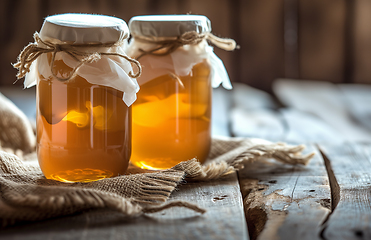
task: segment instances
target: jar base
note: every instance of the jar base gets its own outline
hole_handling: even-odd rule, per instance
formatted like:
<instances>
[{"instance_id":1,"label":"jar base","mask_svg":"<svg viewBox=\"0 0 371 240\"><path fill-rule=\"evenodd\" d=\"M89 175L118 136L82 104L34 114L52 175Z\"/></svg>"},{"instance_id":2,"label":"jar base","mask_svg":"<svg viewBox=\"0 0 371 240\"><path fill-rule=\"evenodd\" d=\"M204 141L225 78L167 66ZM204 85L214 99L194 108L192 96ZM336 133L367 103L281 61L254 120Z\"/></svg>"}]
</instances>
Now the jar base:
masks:
<instances>
[{"instance_id":1,"label":"jar base","mask_svg":"<svg viewBox=\"0 0 371 240\"><path fill-rule=\"evenodd\" d=\"M64 171L60 171L56 173L46 176L46 178L55 180L63 182L90 182L112 177L114 175L111 171L105 170L86 168L84 169L77 169Z\"/></svg>"},{"instance_id":2,"label":"jar base","mask_svg":"<svg viewBox=\"0 0 371 240\"><path fill-rule=\"evenodd\" d=\"M132 158L131 162L136 166L142 169L155 170L163 170L168 169L180 163L182 161L173 161L165 160L157 158L158 159L152 159L143 161L141 160L133 160Z\"/></svg>"}]
</instances>

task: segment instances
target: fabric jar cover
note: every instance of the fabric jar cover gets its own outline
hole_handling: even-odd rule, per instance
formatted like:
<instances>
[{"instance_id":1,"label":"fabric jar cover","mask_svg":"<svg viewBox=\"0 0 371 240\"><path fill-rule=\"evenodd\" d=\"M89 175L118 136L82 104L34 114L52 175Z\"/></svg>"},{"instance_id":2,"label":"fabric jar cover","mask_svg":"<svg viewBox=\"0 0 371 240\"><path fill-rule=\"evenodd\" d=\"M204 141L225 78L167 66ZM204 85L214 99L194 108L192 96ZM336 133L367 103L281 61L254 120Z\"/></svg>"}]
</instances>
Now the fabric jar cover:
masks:
<instances>
[{"instance_id":1,"label":"fabric jar cover","mask_svg":"<svg viewBox=\"0 0 371 240\"><path fill-rule=\"evenodd\" d=\"M137 16L132 18L129 22L129 28L133 37L126 51L128 55L135 58L140 54L141 50L148 51L157 47L156 43L147 43L152 42L175 39L185 33L190 32L195 32L199 34L211 34L211 22L207 17L199 15L148 15L146 16ZM152 56L147 55L145 59L141 59L141 63L148 68L152 68L149 75L144 71L139 80L141 85L159 76L166 74L171 70L175 71L175 74L179 76L185 76L191 73L193 66L201 62L206 59L210 62L211 68L211 77L212 87L217 88L221 83L225 89L233 89L227 72L223 63L215 54L211 45L210 47L205 39L198 44L194 44L184 45L171 53L167 56L152 60Z\"/></svg>"},{"instance_id":2,"label":"fabric jar cover","mask_svg":"<svg viewBox=\"0 0 371 240\"><path fill-rule=\"evenodd\" d=\"M56 44L84 45L102 43L102 44L117 43L111 47L78 47L80 51L96 52L117 53L127 56L123 48L129 35L129 31L126 23L122 20L111 16L84 14L62 14L50 16L46 18L40 32L40 38L45 42ZM110 55L102 55L98 61L84 64L76 70L77 74L86 79L90 83L110 87L124 92L123 100L129 107L136 99L136 94L140 89L135 79L129 76L129 72L133 71L130 62L118 56ZM32 63L29 74L27 73L24 83L25 89L34 86L39 80L39 74L47 79L52 75L46 54L42 54ZM62 60L65 64L73 69L77 67L79 62L68 54L63 51L56 53L55 60Z\"/></svg>"}]
</instances>

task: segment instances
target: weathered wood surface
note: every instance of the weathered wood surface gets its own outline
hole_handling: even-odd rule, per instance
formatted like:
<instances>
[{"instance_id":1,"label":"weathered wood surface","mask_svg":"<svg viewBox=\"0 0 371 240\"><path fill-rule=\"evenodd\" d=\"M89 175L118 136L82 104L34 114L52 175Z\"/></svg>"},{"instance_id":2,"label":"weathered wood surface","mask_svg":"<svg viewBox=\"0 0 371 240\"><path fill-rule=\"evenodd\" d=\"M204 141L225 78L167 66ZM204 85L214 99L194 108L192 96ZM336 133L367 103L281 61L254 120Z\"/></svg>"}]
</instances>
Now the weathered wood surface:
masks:
<instances>
[{"instance_id":1,"label":"weathered wood surface","mask_svg":"<svg viewBox=\"0 0 371 240\"><path fill-rule=\"evenodd\" d=\"M247 231L253 239L371 239L371 211L370 207L371 187L371 141L369 123L371 108L369 102L371 90L361 85L334 85L316 82L295 82L281 79L274 87L281 105L273 98L265 93L239 84L234 84L235 90L215 89L213 93L213 112L212 131L213 135L255 137L259 137L274 141L283 141L297 143L305 143L309 146L306 152L316 151L316 157L305 167L284 165L270 160L250 165L238 173L238 181L235 175L221 181L208 183L188 183L182 186L172 195L171 200L180 199L194 202L207 209L208 213L201 215L180 208L127 221L119 214L111 212L90 211L79 215L10 228L0 231L0 239L37 239L41 238L60 239L141 239L149 238L160 239L248 239ZM21 97L26 95L8 95L3 92L18 104L22 105ZM317 142L325 157L319 153Z\"/></svg>"},{"instance_id":2,"label":"weathered wood surface","mask_svg":"<svg viewBox=\"0 0 371 240\"><path fill-rule=\"evenodd\" d=\"M299 166L290 166L270 161L263 163L256 163L249 166L239 172L239 179L244 200L244 206L251 239L306 239L310 240L315 239L321 239L320 234L322 230L322 224L330 212L330 207L331 197L327 174L322 157L314 146L309 146L305 153L315 152L316 154L307 167Z\"/></svg>"},{"instance_id":3,"label":"weathered wood surface","mask_svg":"<svg viewBox=\"0 0 371 240\"><path fill-rule=\"evenodd\" d=\"M322 120L327 126L326 128L334 134L339 142L346 141L371 141L371 130L370 130L359 125L350 114L350 108L347 104L347 100L344 95L340 90L338 86L328 82L300 81L283 79L275 82L274 87L274 92L282 103L286 106L315 116ZM371 106L366 102L362 102L358 103L366 107Z\"/></svg>"},{"instance_id":4,"label":"weathered wood surface","mask_svg":"<svg viewBox=\"0 0 371 240\"><path fill-rule=\"evenodd\" d=\"M298 108L286 100L286 95L282 96L286 88L285 86L275 89L279 98L287 107L281 107L274 98L265 92L260 91L242 84L234 84L235 88L232 92L232 107L230 114L231 132L233 136L242 137L254 137L261 138L273 141L280 141L304 143L323 142L340 142L344 141L344 137L332 127L332 124L327 123L314 113L308 111L304 111L302 105ZM295 99L303 96L300 93L292 97L294 101L301 102L306 99ZM312 104L309 98L305 104ZM295 84L301 85L301 82Z\"/></svg>"},{"instance_id":5,"label":"weathered wood surface","mask_svg":"<svg viewBox=\"0 0 371 240\"><path fill-rule=\"evenodd\" d=\"M288 142L304 143L325 142L335 142L340 143L343 141L343 137L338 137L339 133L331 127L331 125L325 122L313 114L292 108L284 108L279 110L280 113L286 128L285 134L283 139L280 140Z\"/></svg>"},{"instance_id":6,"label":"weathered wood surface","mask_svg":"<svg viewBox=\"0 0 371 240\"><path fill-rule=\"evenodd\" d=\"M357 83L369 83L371 66L371 61L369 61L369 57L371 53L371 30L369 26L371 19L371 13L370 15L371 7L371 1L348 1L353 2L354 6L353 13L354 18L351 35L353 39L352 44L353 55L351 57L350 61L353 61L353 81Z\"/></svg>"},{"instance_id":7,"label":"weathered wood surface","mask_svg":"<svg viewBox=\"0 0 371 240\"><path fill-rule=\"evenodd\" d=\"M311 0L313 1L298 0L298 4L299 12L298 17L299 27L297 36L299 43L297 51L299 51L300 79L308 79L325 80L333 82L343 82L345 79L344 73L344 68L348 67L344 62L348 56L346 54L350 43L346 41L348 36L354 32L345 32L355 27L346 25L348 16L347 7L347 1L331 1Z\"/></svg>"},{"instance_id":8,"label":"weathered wood surface","mask_svg":"<svg viewBox=\"0 0 371 240\"><path fill-rule=\"evenodd\" d=\"M267 93L250 87L244 84L235 83L232 92L232 105L233 107L230 112L230 116L231 132L233 136L242 137L255 137L275 141L282 140L285 131L285 127L283 122L277 109L277 105L272 97Z\"/></svg>"},{"instance_id":9,"label":"weathered wood surface","mask_svg":"<svg viewBox=\"0 0 371 240\"><path fill-rule=\"evenodd\" d=\"M371 183L370 173L371 153L370 117L371 107L370 103L371 88L361 85L336 85L318 82L296 82L288 80L279 80L274 89L278 98L286 107L272 106L273 99L257 92L253 89L238 90L234 91L233 99L235 107L231 111L231 128L233 133L238 136L261 137L265 134L273 140L275 138L286 142L309 143L310 147L309 151L313 150L317 153L315 157L306 168L286 166L270 162L266 164L257 163L239 172L239 178L244 201L245 212L251 239L371 239L371 211L370 207ZM323 159L316 146L310 143L319 143L327 158ZM253 108L256 104L247 100L249 95L259 102L259 107ZM353 142L362 140L365 144ZM262 112L270 117L264 118Z\"/></svg>"},{"instance_id":10,"label":"weathered wood surface","mask_svg":"<svg viewBox=\"0 0 371 240\"><path fill-rule=\"evenodd\" d=\"M4 240L21 239L48 239L52 240L63 239L87 239L91 240L114 239L156 239L160 240L189 239L193 240L198 239L218 239L222 240L229 239L235 239L244 240L248 239L247 228L244 216L241 196L236 174L233 174L219 181L203 183L188 183L180 186L178 190L172 194L170 201L175 200L183 200L193 202L206 209L208 211L203 215L182 208L170 209L160 213L152 214L130 220L126 219L121 215L114 212L102 211L91 211L74 216L61 218L19 226L4 229L0 231L0 239Z\"/></svg>"},{"instance_id":11,"label":"weathered wood surface","mask_svg":"<svg viewBox=\"0 0 371 240\"><path fill-rule=\"evenodd\" d=\"M340 84L339 87L345 99L345 104L353 121L358 124L370 131L371 129L371 86L362 84L351 84L353 85L348 84L346 85Z\"/></svg>"},{"instance_id":12,"label":"weathered wood surface","mask_svg":"<svg viewBox=\"0 0 371 240\"><path fill-rule=\"evenodd\" d=\"M319 145L323 152L327 157L326 161L328 165L333 198L332 207L333 211L325 225L323 236L325 240L336 239L371 239L371 143L360 144L352 143L348 143L341 145L323 144Z\"/></svg>"}]
</instances>

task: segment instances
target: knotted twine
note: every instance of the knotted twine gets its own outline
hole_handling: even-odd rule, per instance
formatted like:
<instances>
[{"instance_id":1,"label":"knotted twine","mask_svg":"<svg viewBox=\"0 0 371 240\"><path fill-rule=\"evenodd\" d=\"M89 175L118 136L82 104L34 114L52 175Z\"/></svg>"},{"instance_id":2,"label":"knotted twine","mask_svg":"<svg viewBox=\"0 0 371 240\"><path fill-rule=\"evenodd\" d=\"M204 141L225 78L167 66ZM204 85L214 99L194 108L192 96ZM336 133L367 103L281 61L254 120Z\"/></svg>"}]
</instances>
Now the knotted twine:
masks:
<instances>
[{"instance_id":1,"label":"knotted twine","mask_svg":"<svg viewBox=\"0 0 371 240\"><path fill-rule=\"evenodd\" d=\"M138 60L145 55L163 56L172 53L180 47L186 45L196 45L200 43L205 39L221 49L228 51L232 51L239 47L233 39L225 38L220 38L216 36L211 33L199 33L195 31L190 31L185 33L175 38L163 40L155 40L143 37L144 36L134 36L135 40L146 43L155 44L158 46L148 51L141 49L138 50L142 53L136 58Z\"/></svg>"},{"instance_id":2,"label":"knotted twine","mask_svg":"<svg viewBox=\"0 0 371 240\"><path fill-rule=\"evenodd\" d=\"M113 43L97 43L75 44L69 44L65 43L61 44L57 44L47 41L42 40L36 31L33 36L35 41L34 43L29 43L21 52L18 57L17 62L12 65L20 71L16 75L18 80L24 77L30 70L31 65L41 54L52 53L52 58L50 68L53 77L61 81L68 81L76 75L76 71L85 63L91 63L99 60L103 56L117 56L123 58L129 62L135 64L138 69L138 72L134 74L130 71L128 75L132 78L136 78L140 76L142 71L141 65L138 61L127 56L116 52L92 51L91 50L85 51L88 49L102 48L107 49L113 47L117 47L123 44L123 40ZM54 73L53 69L56 53L63 52L67 54L77 61L78 65L74 68L66 78L59 77Z\"/></svg>"},{"instance_id":3,"label":"knotted twine","mask_svg":"<svg viewBox=\"0 0 371 240\"><path fill-rule=\"evenodd\" d=\"M17 107L4 97L0 97L0 220L0 226L5 226L23 222L35 221L73 214L94 209L107 209L119 212L129 218L156 212L175 207L185 207L200 213L206 212L194 204L183 201L170 201L162 205L176 188L187 181L209 181L218 179L234 171L242 168L248 163L269 158L273 158L283 163L290 164L307 164L313 154L301 155L304 145L292 146L283 143L273 143L259 139L233 138L214 138L208 159L203 166L195 159L183 162L170 169L162 171L141 173L141 169L131 167L126 175L119 176L88 183L64 183L47 179L43 176L37 161L35 152L25 155L29 151L34 150L35 136L31 134L32 128L28 121ZM22 123L13 125L13 130L8 131L9 123L11 119ZM19 136L16 138L10 137L14 135Z\"/></svg>"}]
</instances>

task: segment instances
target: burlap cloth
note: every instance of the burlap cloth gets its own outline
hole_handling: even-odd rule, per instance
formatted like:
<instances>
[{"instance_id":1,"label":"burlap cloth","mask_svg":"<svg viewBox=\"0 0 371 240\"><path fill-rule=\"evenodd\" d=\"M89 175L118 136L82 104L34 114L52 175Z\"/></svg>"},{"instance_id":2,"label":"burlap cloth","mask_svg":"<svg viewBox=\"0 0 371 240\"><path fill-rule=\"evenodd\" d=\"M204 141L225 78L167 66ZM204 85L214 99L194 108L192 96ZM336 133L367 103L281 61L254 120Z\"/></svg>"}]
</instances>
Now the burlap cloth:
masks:
<instances>
[{"instance_id":1,"label":"burlap cloth","mask_svg":"<svg viewBox=\"0 0 371 240\"><path fill-rule=\"evenodd\" d=\"M236 170L243 168L246 163L267 158L272 158L287 164L307 164L313 154L303 156L300 152L304 149L304 145L292 146L282 143L272 143L261 139L223 138L213 138L211 151L207 162L201 166L196 159L183 162L168 170L153 172L144 172L140 169L131 166L126 175L116 177L88 183L63 183L45 178L39 168L35 153L35 137L33 129L26 116L10 101L0 94L0 226L6 226L21 222L34 221L68 215L92 209L109 209L120 212L129 218L173 207L186 207L201 213L206 211L191 203L182 201L171 201L164 203L180 183L185 184L190 181L211 181L222 177Z\"/></svg>"}]
</instances>

